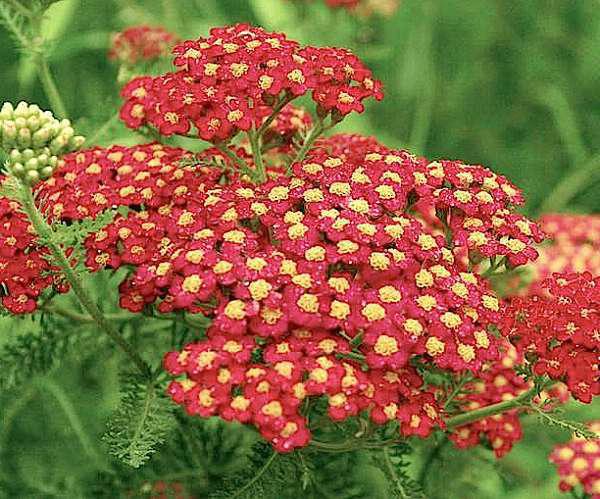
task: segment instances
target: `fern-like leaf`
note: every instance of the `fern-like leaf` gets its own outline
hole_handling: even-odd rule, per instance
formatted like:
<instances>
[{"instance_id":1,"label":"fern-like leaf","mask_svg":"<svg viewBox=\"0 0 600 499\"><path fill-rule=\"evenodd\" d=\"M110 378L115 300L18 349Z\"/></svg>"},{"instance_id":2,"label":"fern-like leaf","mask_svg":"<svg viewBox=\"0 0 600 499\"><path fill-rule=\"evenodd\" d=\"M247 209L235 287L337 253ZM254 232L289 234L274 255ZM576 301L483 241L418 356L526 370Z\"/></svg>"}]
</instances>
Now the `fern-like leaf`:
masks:
<instances>
[{"instance_id":1,"label":"fern-like leaf","mask_svg":"<svg viewBox=\"0 0 600 499\"><path fill-rule=\"evenodd\" d=\"M163 391L155 382L147 383L140 377L134 374L123 376L123 383L121 403L108 422L108 428L103 438L107 444L111 453L125 463L136 468L145 463L165 440L176 424L172 411L173 406L168 399L164 396Z\"/></svg>"},{"instance_id":2,"label":"fern-like leaf","mask_svg":"<svg viewBox=\"0 0 600 499\"><path fill-rule=\"evenodd\" d=\"M302 481L302 472L296 459L288 454L281 454L274 452L270 445L265 442L257 442L250 457L248 467L215 483L209 496L212 499L254 499L258 498L265 499L288 499L299 497L295 494L298 490L294 487Z\"/></svg>"},{"instance_id":3,"label":"fern-like leaf","mask_svg":"<svg viewBox=\"0 0 600 499\"><path fill-rule=\"evenodd\" d=\"M557 411L549 412L544 410L535 404L531 404L531 408L536 412L541 423L566 430L581 438L589 439L593 439L597 438L596 433L590 430L585 424L563 418L557 415Z\"/></svg>"},{"instance_id":4,"label":"fern-like leaf","mask_svg":"<svg viewBox=\"0 0 600 499\"><path fill-rule=\"evenodd\" d=\"M409 464L406 458L412 450L409 446L400 444L393 447L385 447L379 454L374 456L374 463L383 471L389 482L389 497L401 499L424 499L425 495L420 485L413 479L409 475L406 469Z\"/></svg>"},{"instance_id":5,"label":"fern-like leaf","mask_svg":"<svg viewBox=\"0 0 600 499\"><path fill-rule=\"evenodd\" d=\"M58 365L76 342L81 340L83 335L77 333L73 334L66 334L63 326L42 320L40 323L36 323L33 331L20 334L5 344L0 351L0 389L8 389L13 388L36 375L45 374Z\"/></svg>"}]
</instances>

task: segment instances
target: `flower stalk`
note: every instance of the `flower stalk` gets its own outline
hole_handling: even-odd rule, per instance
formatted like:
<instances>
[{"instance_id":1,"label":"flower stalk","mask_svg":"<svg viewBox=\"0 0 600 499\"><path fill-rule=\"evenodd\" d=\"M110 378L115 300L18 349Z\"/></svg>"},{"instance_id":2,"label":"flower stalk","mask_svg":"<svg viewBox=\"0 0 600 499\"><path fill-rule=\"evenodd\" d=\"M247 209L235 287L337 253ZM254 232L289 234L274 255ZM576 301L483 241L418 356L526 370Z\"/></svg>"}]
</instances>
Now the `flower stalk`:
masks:
<instances>
[{"instance_id":1,"label":"flower stalk","mask_svg":"<svg viewBox=\"0 0 600 499\"><path fill-rule=\"evenodd\" d=\"M464 425L468 424L499 414L512 410L528 406L530 401L540 392L543 387L535 386L525 392L510 400L504 401L486 406L454 416L446 420L446 429L451 430Z\"/></svg>"},{"instance_id":2,"label":"flower stalk","mask_svg":"<svg viewBox=\"0 0 600 499\"><path fill-rule=\"evenodd\" d=\"M60 245L54 241L52 228L43 217L35 204L33 195L30 186L18 181L21 205L37 235L46 241L53 256L80 303L101 330L107 334L131 360L142 375L151 378L150 368L135 350L103 314L86 289L77 274L72 267L66 255Z\"/></svg>"}]
</instances>

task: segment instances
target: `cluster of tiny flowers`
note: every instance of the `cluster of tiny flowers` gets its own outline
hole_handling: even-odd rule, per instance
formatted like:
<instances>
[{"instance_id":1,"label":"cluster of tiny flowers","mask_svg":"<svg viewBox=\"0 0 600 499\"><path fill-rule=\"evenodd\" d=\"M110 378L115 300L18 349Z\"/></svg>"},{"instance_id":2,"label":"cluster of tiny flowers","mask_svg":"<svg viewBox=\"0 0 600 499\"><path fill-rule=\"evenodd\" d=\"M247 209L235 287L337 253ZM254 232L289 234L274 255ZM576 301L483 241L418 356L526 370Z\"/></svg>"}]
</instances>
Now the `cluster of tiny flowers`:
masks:
<instances>
[{"instance_id":1,"label":"cluster of tiny flowers","mask_svg":"<svg viewBox=\"0 0 600 499\"><path fill-rule=\"evenodd\" d=\"M515 373L514 366L522 361L515 348L510 345L506 345L501 359L488 365L478 376L479 380L465 384L464 393L457 397L456 401L463 410L473 410L496 403L510 400L529 389L531 384ZM522 429L517 409L494 415L458 428L450 435L450 439L461 449L476 446L484 439L488 442L497 457L500 458L510 451L515 443L522 438Z\"/></svg>"},{"instance_id":2,"label":"cluster of tiny flowers","mask_svg":"<svg viewBox=\"0 0 600 499\"><path fill-rule=\"evenodd\" d=\"M502 305L482 280L457 261L441 236L432 235L407 209L421 195L420 202L441 202L437 185L427 187L427 165L404 151L391 151L369 139L346 135L322 140L303 162L294 164L292 178L277 177L260 186L240 185L218 186L208 192L203 204L215 221L184 219L203 241L175 254L175 259L142 266L127 283L127 289L141 297L140 304L163 298L158 309L184 308L205 313L214 319L207 332L208 339L167 355L164 365L171 374L184 377L171 384L171 396L191 413L253 423L278 450L285 451L307 444L310 434L300 410L306 396L326 395L331 419L342 419L367 409L376 423L399 420L402 433L426 436L439 420L434 394L420 389L422 382L408 362L417 355L444 369L477 371L498 356L498 339L488 330L502 315ZM495 178L480 166L476 171L483 177ZM459 217L463 208L456 207L452 212ZM339 156L331 156L330 151L344 152ZM498 182L491 187L504 191ZM464 167L470 175L475 167Z\"/></svg>"},{"instance_id":3,"label":"cluster of tiny flowers","mask_svg":"<svg viewBox=\"0 0 600 499\"><path fill-rule=\"evenodd\" d=\"M0 283L2 287L1 298L3 306L13 314L31 313L36 309L39 296L46 288L54 284L57 291L66 291L65 285L51 276L51 268L45 257L46 253L36 245L34 236L26 216L20 212L18 204L5 198L0 198ZM0 176L0 184L4 181L4 177Z\"/></svg>"},{"instance_id":4,"label":"cluster of tiny flowers","mask_svg":"<svg viewBox=\"0 0 600 499\"><path fill-rule=\"evenodd\" d=\"M321 117L331 113L338 120L349 112L363 112L363 100L369 97L382 98L381 85L358 58L345 49L304 47L280 34L267 32L260 28L242 25L212 29L208 37L181 42L173 49L176 71L156 77L139 77L127 84L122 91L125 102L121 110L121 117L128 127L137 128L143 125L152 125L163 135L187 135L194 126L200 139L216 142L228 140L241 130L246 131L259 127L275 106L284 99L288 101L310 92Z\"/></svg>"},{"instance_id":5,"label":"cluster of tiny flowers","mask_svg":"<svg viewBox=\"0 0 600 499\"><path fill-rule=\"evenodd\" d=\"M396 11L399 5L399 0L325 0L325 4L332 9L345 9L354 14L360 17L369 17L373 15L378 15L386 17L391 17Z\"/></svg>"},{"instance_id":6,"label":"cluster of tiny flowers","mask_svg":"<svg viewBox=\"0 0 600 499\"><path fill-rule=\"evenodd\" d=\"M43 111L36 105L30 105L25 102L20 102L14 107L10 102L5 102L0 109L0 149L4 149L9 154L8 167L11 174L31 184L50 177L58 164L58 158L65 153L78 149L82 146L85 139L81 136L76 136L69 120L57 120L50 111Z\"/></svg>"},{"instance_id":7,"label":"cluster of tiny flowers","mask_svg":"<svg viewBox=\"0 0 600 499\"><path fill-rule=\"evenodd\" d=\"M117 61L122 64L133 65L146 61L153 61L162 57L167 57L176 42L176 36L170 33L161 27L152 27L143 25L130 27L121 32L114 34L109 52L109 58Z\"/></svg>"},{"instance_id":8,"label":"cluster of tiny flowers","mask_svg":"<svg viewBox=\"0 0 600 499\"><path fill-rule=\"evenodd\" d=\"M545 294L514 298L502 324L505 333L533 365L534 372L538 375L547 375L553 379L564 381L572 395L580 401L589 403L595 395L600 394L600 277L593 278L589 273L557 274L541 283Z\"/></svg>"},{"instance_id":9,"label":"cluster of tiny flowers","mask_svg":"<svg viewBox=\"0 0 600 499\"><path fill-rule=\"evenodd\" d=\"M538 259L532 267L533 273L533 281L528 291L534 294L539 294L542 290L541 283L554 273L588 272L595 276L600 275L600 215L545 214L540 218L539 223L543 231L547 234L549 241L538 248L540 255Z\"/></svg>"},{"instance_id":10,"label":"cluster of tiny flowers","mask_svg":"<svg viewBox=\"0 0 600 499\"><path fill-rule=\"evenodd\" d=\"M574 438L568 443L555 447L550 455L550 461L556 465L560 480L559 487L561 491L566 492L570 491L575 487L581 485L585 493L592 499L600 499L600 420L589 424L589 429L597 434L598 438L589 440Z\"/></svg>"},{"instance_id":11,"label":"cluster of tiny flowers","mask_svg":"<svg viewBox=\"0 0 600 499\"><path fill-rule=\"evenodd\" d=\"M458 161L441 160L432 162L420 161L420 167L414 174L417 193L426 200L415 205L425 218L430 217L432 206L436 214L441 215L454 247L467 251L470 261L475 264L483 259L503 259L509 267L515 267L537 259L538 253L534 247L544 239L544 234L538 225L514 211L515 207L523 204L524 200L521 192L503 176L497 175L480 165L468 165Z\"/></svg>"}]
</instances>

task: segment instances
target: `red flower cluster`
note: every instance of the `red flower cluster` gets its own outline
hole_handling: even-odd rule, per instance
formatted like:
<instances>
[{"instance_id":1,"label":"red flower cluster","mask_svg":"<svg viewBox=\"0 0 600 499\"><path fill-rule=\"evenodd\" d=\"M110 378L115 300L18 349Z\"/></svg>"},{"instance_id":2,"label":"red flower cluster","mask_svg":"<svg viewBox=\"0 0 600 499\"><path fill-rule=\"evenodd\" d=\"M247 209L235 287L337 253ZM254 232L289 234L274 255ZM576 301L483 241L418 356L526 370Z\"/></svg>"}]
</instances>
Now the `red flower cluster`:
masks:
<instances>
[{"instance_id":1,"label":"red flower cluster","mask_svg":"<svg viewBox=\"0 0 600 499\"><path fill-rule=\"evenodd\" d=\"M555 447L550 456L550 461L556 465L560 480L559 489L564 492L570 491L576 486L581 485L585 493L589 495L590 499L600 499L600 421L589 423L589 429L597 434L598 438L590 440L575 438L568 443Z\"/></svg>"},{"instance_id":2,"label":"red flower cluster","mask_svg":"<svg viewBox=\"0 0 600 499\"><path fill-rule=\"evenodd\" d=\"M259 127L275 105L282 99L290 100L310 92L321 117L331 112L339 119L350 112L363 112L363 99L370 97L382 98L381 83L373 79L371 72L355 56L345 49L304 47L280 34L267 32L262 29L246 25L236 25L229 27L212 29L208 37L185 41L174 48L174 63L178 70L155 78L149 77L136 78L124 87L122 92L125 102L121 110L121 117L128 127L137 128L143 125L152 125L163 135L188 134L193 125L202 139L210 141L226 141L240 131Z\"/></svg>"},{"instance_id":3,"label":"red flower cluster","mask_svg":"<svg viewBox=\"0 0 600 499\"><path fill-rule=\"evenodd\" d=\"M541 283L554 273L589 272L595 276L600 275L600 215L582 215L548 214L542 216L539 221L540 225L551 241L539 247L540 256L533 266L533 282L528 291L532 294L539 294L543 291Z\"/></svg>"},{"instance_id":4,"label":"red flower cluster","mask_svg":"<svg viewBox=\"0 0 600 499\"><path fill-rule=\"evenodd\" d=\"M304 108L298 107L288 104L281 111L266 130L263 140L264 145L263 149L267 150L274 153L288 154L292 152L294 145L298 144L307 133L312 125L312 117Z\"/></svg>"},{"instance_id":5,"label":"red flower cluster","mask_svg":"<svg viewBox=\"0 0 600 499\"><path fill-rule=\"evenodd\" d=\"M189 230L206 236L206 240L175 253L175 259L141 267L127 285L147 302L164 297L158 309L185 308L206 313L214 319L207 332L208 340L167 355L164 366L173 374L186 376L171 385L171 395L192 414L213 415L254 423L280 451L306 444L309 434L301 414L302 401L306 396L327 394L331 419L343 419L369 407L376 423L399 418L404 434L426 435L438 418L433 394L418 391L421 382L416 373L409 371L408 360L419 354L443 369L480 371L482 364L497 357L498 340L487 330L502 315L501 304L480 278L464 269L440 236L433 236L406 210L421 192L421 202L438 202L438 187L419 182L428 168L406 152L386 150L383 146L349 135L321 141L304 162L293 165L293 178L278 177L261 186L235 184L213 188L202 201L215 222L194 219ZM402 390L386 394L381 378L399 377L404 380L415 379ZM344 156L330 156L328 149L345 151ZM370 369L363 373L359 368L363 361ZM244 408L232 412L232 404ZM222 387L215 381L222 375ZM376 152L366 152L372 145Z\"/></svg>"},{"instance_id":6,"label":"red flower cluster","mask_svg":"<svg viewBox=\"0 0 600 499\"><path fill-rule=\"evenodd\" d=\"M600 349L600 277L593 278L588 272L581 274L557 274L543 282L545 294L513 299L502 327L520 351L524 353L533 366L535 374L540 375L547 374L550 378L564 381L572 395L580 401L589 403L593 396L600 394L600 371L599 367Z\"/></svg>"},{"instance_id":7,"label":"red flower cluster","mask_svg":"<svg viewBox=\"0 0 600 499\"><path fill-rule=\"evenodd\" d=\"M143 25L130 27L121 32L115 34L112 39L111 47L108 54L110 59L116 60L123 64L134 65L144 61L151 61L159 58L168 56L172 47L176 41L176 36L159 27L152 27Z\"/></svg>"},{"instance_id":8,"label":"red flower cluster","mask_svg":"<svg viewBox=\"0 0 600 499\"><path fill-rule=\"evenodd\" d=\"M387 17L391 17L396 11L399 5L399 0L325 0L324 4L333 9L344 9L360 17L369 17L373 15L379 15ZM306 2L308 0L302 0Z\"/></svg>"},{"instance_id":9,"label":"red flower cluster","mask_svg":"<svg viewBox=\"0 0 600 499\"><path fill-rule=\"evenodd\" d=\"M505 224L492 223L492 217L512 217L511 205L518 196L503 180L481 167L466 166L456 162L430 163L402 151L391 151L372 139L343 135L321 140L304 161L292 165L292 178L276 174L263 185L252 185L230 171L231 162L212 149L195 158L181 150L154 144L132 147L97 148L68 155L55 175L38 187L50 217L67 221L96 215L109 207L124 206L129 210L86 240L87 264L91 270L127 266L132 271L120 286L121 306L137 313L155 305L160 312L180 310L206 315L212 320L206 340L167 355L164 366L174 375L184 377L171 385L170 394L191 413L253 422L278 450L285 451L307 444L310 434L302 411L306 397L326 395L331 419L340 420L367 409L376 423L398 420L402 434L426 436L440 420L436 400L409 363L416 356L443 369L479 372L483 365L497 358L499 341L489 330L502 318L503 306L480 277L469 271L458 256L464 251L460 238L448 241L422 224L411 212L413 206L451 213L454 221L489 214L489 236L501 240ZM471 189L478 201L488 192L496 211L474 202L450 206L450 199L465 200L461 193ZM522 235L525 252L533 242ZM241 149L235 152L244 162L249 160ZM273 124L274 129L287 130L287 125Z\"/></svg>"},{"instance_id":10,"label":"red flower cluster","mask_svg":"<svg viewBox=\"0 0 600 499\"><path fill-rule=\"evenodd\" d=\"M37 245L29 223L25 215L20 211L17 203L0 197L0 290L2 305L13 314L31 313L37 308L37 300L44 289L53 285L57 291L62 292L67 290L63 281L51 274L52 268L46 259L47 251ZM5 179L0 175L0 183Z\"/></svg>"},{"instance_id":11,"label":"red flower cluster","mask_svg":"<svg viewBox=\"0 0 600 499\"><path fill-rule=\"evenodd\" d=\"M531 384L515 373L514 366L522 361L513 346L506 345L502 358L486 367L478 376L479 380L465 385L464 392L457 397L456 401L463 410L473 410L496 403L513 399L530 388ZM478 445L483 437L488 441L498 459L510 451L513 445L522 438L522 429L517 410L513 410L504 413L495 415L458 428L448 437L454 442L456 446L462 449Z\"/></svg>"}]
</instances>

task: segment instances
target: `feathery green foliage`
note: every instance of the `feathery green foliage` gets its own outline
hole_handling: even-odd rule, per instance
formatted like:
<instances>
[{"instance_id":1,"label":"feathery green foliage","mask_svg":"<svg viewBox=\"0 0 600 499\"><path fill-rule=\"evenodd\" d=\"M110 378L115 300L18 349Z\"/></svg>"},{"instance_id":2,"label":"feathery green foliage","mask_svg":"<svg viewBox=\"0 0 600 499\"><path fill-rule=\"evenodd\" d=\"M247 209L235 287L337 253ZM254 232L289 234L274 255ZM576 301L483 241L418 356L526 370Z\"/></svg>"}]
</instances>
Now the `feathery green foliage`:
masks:
<instances>
[{"instance_id":1,"label":"feathery green foliage","mask_svg":"<svg viewBox=\"0 0 600 499\"><path fill-rule=\"evenodd\" d=\"M173 407L169 400L163 395L162 390L155 381L148 383L136 374L128 373L122 375L122 396L119 406L109 420L107 430L103 438L109 447L110 453L129 465L136 468L145 463L165 440L176 424L172 413Z\"/></svg>"}]
</instances>

